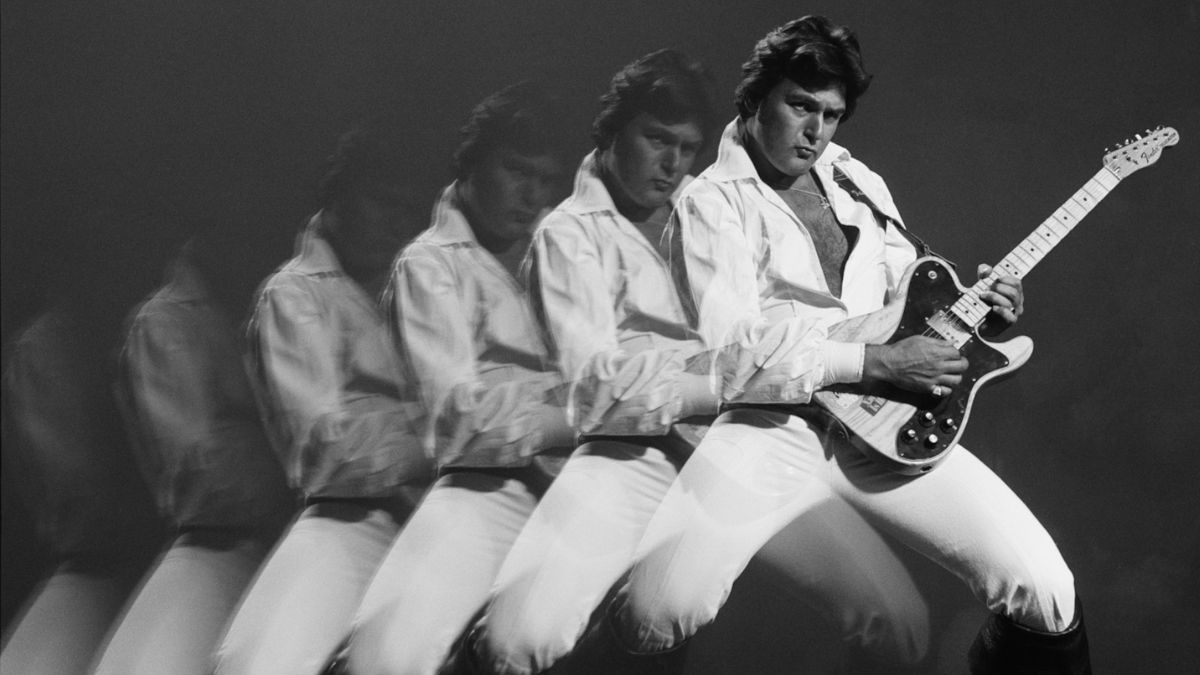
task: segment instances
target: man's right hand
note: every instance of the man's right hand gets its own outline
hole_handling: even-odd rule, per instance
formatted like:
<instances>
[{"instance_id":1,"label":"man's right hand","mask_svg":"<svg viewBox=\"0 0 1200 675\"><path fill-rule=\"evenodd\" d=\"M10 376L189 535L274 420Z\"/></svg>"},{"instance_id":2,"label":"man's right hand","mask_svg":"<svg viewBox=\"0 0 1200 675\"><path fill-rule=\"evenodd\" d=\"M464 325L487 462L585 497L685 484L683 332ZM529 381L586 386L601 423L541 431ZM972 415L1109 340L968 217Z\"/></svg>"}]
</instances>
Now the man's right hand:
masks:
<instances>
[{"instance_id":1,"label":"man's right hand","mask_svg":"<svg viewBox=\"0 0 1200 675\"><path fill-rule=\"evenodd\" d=\"M911 336L893 344L881 345L866 345L863 370L863 382L887 382L904 389L915 392L938 395L949 393L949 389L960 384L962 373L968 368L968 361L958 350L944 340L925 336Z\"/></svg>"}]
</instances>

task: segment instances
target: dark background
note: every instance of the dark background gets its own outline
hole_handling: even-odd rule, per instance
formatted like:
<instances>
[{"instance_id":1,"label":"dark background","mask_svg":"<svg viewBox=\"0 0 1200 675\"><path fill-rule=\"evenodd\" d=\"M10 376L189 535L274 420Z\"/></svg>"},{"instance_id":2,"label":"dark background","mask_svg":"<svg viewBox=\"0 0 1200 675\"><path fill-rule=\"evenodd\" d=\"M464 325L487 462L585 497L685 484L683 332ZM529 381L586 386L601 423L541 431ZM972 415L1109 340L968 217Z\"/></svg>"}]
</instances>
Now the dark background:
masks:
<instances>
[{"instance_id":1,"label":"dark background","mask_svg":"<svg viewBox=\"0 0 1200 675\"><path fill-rule=\"evenodd\" d=\"M1146 3L1100 0L933 3L627 2L109 2L76 4L7 0L0 4L3 47L2 142L3 329L6 339L56 284L87 283L88 258L103 258L114 295L148 291L172 247L197 228L216 227L245 236L250 243L230 259L230 273L259 279L290 254L291 238L311 206L321 161L351 120L388 109L412 127L413 184L429 199L445 180L458 129L475 102L504 84L531 77L553 83L574 106L578 157L588 150L586 133L598 96L617 67L655 48L674 46L711 65L723 92L731 92L752 43L772 27L805 13L822 13L857 29L875 84L837 139L886 178L910 227L971 275L976 262L995 262L1099 169L1104 149L1150 126L1174 125L1182 140L1155 165L1127 179L1027 281L1028 311L1018 328L1038 345L1032 360L1016 377L981 394L964 441L1022 496L1055 536L1074 570L1087 613L1097 672L1198 672L1200 623L1200 443L1200 367L1194 345L1200 296L1200 3L1186 0ZM746 582L693 656L697 672L786 672L823 646L791 619L793 605ZM956 672L980 614L959 582L914 556L911 561L933 608L935 634L928 672ZM6 572L5 596L13 596L15 573Z\"/></svg>"}]
</instances>

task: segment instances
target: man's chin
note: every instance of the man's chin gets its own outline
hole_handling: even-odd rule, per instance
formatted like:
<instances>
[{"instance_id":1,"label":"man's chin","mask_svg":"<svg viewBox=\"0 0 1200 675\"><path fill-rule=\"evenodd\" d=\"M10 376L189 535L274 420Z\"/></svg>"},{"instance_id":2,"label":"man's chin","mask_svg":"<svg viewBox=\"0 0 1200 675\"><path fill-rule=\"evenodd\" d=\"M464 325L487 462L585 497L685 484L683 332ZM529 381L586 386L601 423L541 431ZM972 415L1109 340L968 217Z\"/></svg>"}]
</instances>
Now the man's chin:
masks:
<instances>
[{"instance_id":1,"label":"man's chin","mask_svg":"<svg viewBox=\"0 0 1200 675\"><path fill-rule=\"evenodd\" d=\"M810 171L816 162L816 156L812 156L814 157L794 160L789 168L789 174L795 176L799 176Z\"/></svg>"},{"instance_id":2,"label":"man's chin","mask_svg":"<svg viewBox=\"0 0 1200 675\"><path fill-rule=\"evenodd\" d=\"M530 235L538 222L534 220L527 223L518 221L509 222L500 232L501 238L507 241L515 241Z\"/></svg>"},{"instance_id":3,"label":"man's chin","mask_svg":"<svg viewBox=\"0 0 1200 675\"><path fill-rule=\"evenodd\" d=\"M641 199L638 202L638 206L643 209L652 210L656 210L666 206L670 203L671 192L653 190L643 194Z\"/></svg>"}]
</instances>

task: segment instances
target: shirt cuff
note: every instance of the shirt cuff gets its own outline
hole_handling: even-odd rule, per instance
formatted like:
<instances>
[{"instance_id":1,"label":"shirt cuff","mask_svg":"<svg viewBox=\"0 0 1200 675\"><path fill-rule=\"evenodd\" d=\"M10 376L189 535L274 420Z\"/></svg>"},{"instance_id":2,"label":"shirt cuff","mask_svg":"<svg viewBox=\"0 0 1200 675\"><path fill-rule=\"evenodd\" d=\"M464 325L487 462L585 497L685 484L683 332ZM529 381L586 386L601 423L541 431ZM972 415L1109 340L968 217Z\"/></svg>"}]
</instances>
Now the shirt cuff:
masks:
<instances>
[{"instance_id":1,"label":"shirt cuff","mask_svg":"<svg viewBox=\"0 0 1200 675\"><path fill-rule=\"evenodd\" d=\"M846 343L829 341L822 345L821 352L824 368L824 374L819 387L824 387L839 383L856 383L862 381L865 350L865 344L859 343Z\"/></svg>"}]
</instances>

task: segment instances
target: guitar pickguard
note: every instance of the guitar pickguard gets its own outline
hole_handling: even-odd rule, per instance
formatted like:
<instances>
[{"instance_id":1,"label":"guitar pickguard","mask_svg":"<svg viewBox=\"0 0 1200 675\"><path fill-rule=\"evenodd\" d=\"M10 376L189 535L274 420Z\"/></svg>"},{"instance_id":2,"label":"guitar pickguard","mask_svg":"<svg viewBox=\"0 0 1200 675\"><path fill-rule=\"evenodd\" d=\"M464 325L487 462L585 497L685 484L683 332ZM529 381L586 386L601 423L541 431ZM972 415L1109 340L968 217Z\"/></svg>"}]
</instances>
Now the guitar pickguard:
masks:
<instances>
[{"instance_id":1,"label":"guitar pickguard","mask_svg":"<svg viewBox=\"0 0 1200 675\"><path fill-rule=\"evenodd\" d=\"M965 292L953 271L941 259L925 258L913 265L906 279L903 307L897 318L895 312L881 311L877 316L897 323L887 339L866 341L892 344L917 334L944 338L956 345L969 363L960 383L945 397L908 391L883 382L872 386L840 385L817 393L813 398L840 419L851 433L851 443L870 455L881 456L902 473L920 473L932 469L958 441L968 418L975 392L984 382L1012 371L1024 363L1033 347L1027 338L1017 338L1007 343L991 343L979 336L975 328L955 319L950 309ZM861 334L870 323L869 316L867 321L848 322L856 332L840 333L835 327L830 336L849 341L861 340Z\"/></svg>"},{"instance_id":2,"label":"guitar pickguard","mask_svg":"<svg viewBox=\"0 0 1200 675\"><path fill-rule=\"evenodd\" d=\"M969 364L960 382L947 396L941 397L905 391L891 386L889 398L909 404L915 408L909 420L902 425L896 436L897 455L906 459L931 459L948 450L957 440L965 423L976 387L989 374L1006 368L1010 363L1008 358L979 336L972 326L960 326L967 335L958 347ZM930 334L929 318L948 313L950 308L961 296L960 286L953 271L939 260L928 260L915 267L910 281L904 312L896 332L886 343L894 343L914 335Z\"/></svg>"}]
</instances>

